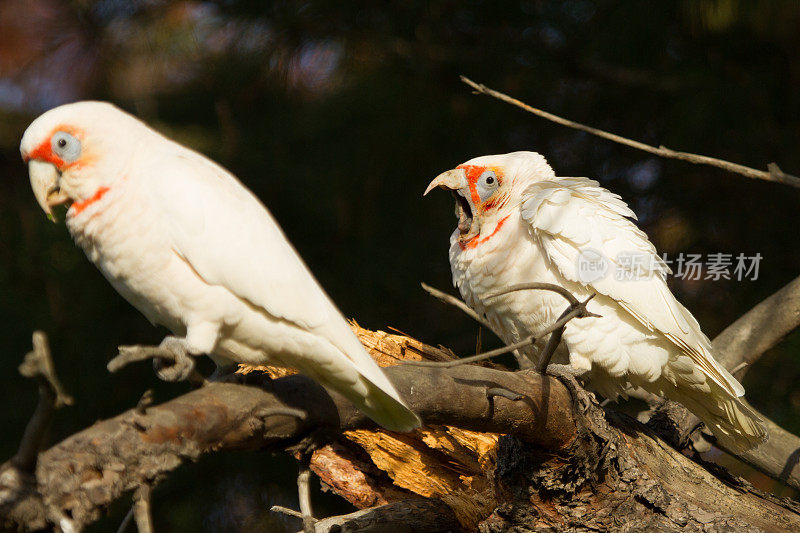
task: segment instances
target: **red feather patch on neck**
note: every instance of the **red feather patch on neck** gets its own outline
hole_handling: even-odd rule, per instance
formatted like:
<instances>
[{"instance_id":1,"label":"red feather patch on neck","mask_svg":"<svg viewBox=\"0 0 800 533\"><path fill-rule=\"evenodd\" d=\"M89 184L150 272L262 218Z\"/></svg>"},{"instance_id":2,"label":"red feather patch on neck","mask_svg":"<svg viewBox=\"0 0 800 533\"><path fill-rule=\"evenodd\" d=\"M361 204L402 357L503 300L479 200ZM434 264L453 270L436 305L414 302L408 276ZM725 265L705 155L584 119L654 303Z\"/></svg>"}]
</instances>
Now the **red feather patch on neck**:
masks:
<instances>
[{"instance_id":1,"label":"red feather patch on neck","mask_svg":"<svg viewBox=\"0 0 800 533\"><path fill-rule=\"evenodd\" d=\"M76 216L82 212L91 205L96 202L100 200L110 189L107 187L100 187L93 196L83 201L79 202L74 202L71 206L68 213L72 216Z\"/></svg>"}]
</instances>

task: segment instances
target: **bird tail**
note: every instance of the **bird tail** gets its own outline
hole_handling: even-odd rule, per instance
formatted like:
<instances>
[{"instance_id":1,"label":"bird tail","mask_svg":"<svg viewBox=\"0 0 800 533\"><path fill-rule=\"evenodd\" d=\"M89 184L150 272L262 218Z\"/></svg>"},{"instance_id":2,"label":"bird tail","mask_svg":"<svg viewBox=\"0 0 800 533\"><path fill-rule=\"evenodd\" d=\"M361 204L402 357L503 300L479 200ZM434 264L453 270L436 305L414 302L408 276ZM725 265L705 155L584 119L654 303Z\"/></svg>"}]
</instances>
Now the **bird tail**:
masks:
<instances>
[{"instance_id":1,"label":"bird tail","mask_svg":"<svg viewBox=\"0 0 800 533\"><path fill-rule=\"evenodd\" d=\"M352 389L341 391L352 403L379 425L391 431L404 432L409 432L421 425L421 419L400 400L366 379L362 378L362 382L366 389L366 394L360 394Z\"/></svg>"},{"instance_id":2,"label":"bird tail","mask_svg":"<svg viewBox=\"0 0 800 533\"><path fill-rule=\"evenodd\" d=\"M352 358L333 345L326 342L319 342L315 347L315 358L311 360L292 360L292 366L323 384L339 392L365 414L379 425L391 431L409 432L421 425L421 420L404 402L383 371L368 354L353 334L354 347L350 352L356 354L360 359L357 364Z\"/></svg>"},{"instance_id":3,"label":"bird tail","mask_svg":"<svg viewBox=\"0 0 800 533\"><path fill-rule=\"evenodd\" d=\"M681 403L701 419L724 448L734 453L743 453L759 445L767 440L768 434L763 421L742 397L735 397L710 380L708 382L712 392L691 391L683 389L667 396Z\"/></svg>"}]
</instances>

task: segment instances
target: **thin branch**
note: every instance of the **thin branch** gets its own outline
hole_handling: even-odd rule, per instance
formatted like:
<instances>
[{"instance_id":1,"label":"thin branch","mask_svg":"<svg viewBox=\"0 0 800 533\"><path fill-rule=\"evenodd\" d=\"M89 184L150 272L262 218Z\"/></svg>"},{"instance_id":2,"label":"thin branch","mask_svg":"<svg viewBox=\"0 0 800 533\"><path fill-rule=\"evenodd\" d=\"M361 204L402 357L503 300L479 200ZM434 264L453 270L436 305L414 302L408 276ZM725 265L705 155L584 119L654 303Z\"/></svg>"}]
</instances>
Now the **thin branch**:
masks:
<instances>
[{"instance_id":1,"label":"thin branch","mask_svg":"<svg viewBox=\"0 0 800 533\"><path fill-rule=\"evenodd\" d=\"M315 533L351 532L364 531L424 531L428 532L449 531L457 531L462 530L451 508L441 500L435 499L410 499L360 510L346 515L334 516L319 520L315 525Z\"/></svg>"},{"instance_id":2,"label":"thin branch","mask_svg":"<svg viewBox=\"0 0 800 533\"><path fill-rule=\"evenodd\" d=\"M420 283L422 288L431 295L442 302L456 307L473 319L488 329L494 331L491 325L484 318L480 316L465 303L461 300L451 295L430 286L424 283Z\"/></svg>"},{"instance_id":3,"label":"thin branch","mask_svg":"<svg viewBox=\"0 0 800 533\"><path fill-rule=\"evenodd\" d=\"M579 300L569 291L560 285L543 282L528 282L530 283L525 283L513 285L503 290L491 293L486 297L487 300L492 299L514 292L526 290L543 290L556 293L564 297L572 306L576 306L580 304Z\"/></svg>"},{"instance_id":4,"label":"thin branch","mask_svg":"<svg viewBox=\"0 0 800 533\"><path fill-rule=\"evenodd\" d=\"M270 511L279 513L296 518L303 519L303 514L296 510L282 506L277 505L273 505L270 509Z\"/></svg>"},{"instance_id":5,"label":"thin branch","mask_svg":"<svg viewBox=\"0 0 800 533\"><path fill-rule=\"evenodd\" d=\"M538 372L546 372L548 366L552 357L561 341L564 329L566 325L566 321L551 333L545 346L540 356L537 368ZM559 320L563 320L572 311L568 308L560 317Z\"/></svg>"},{"instance_id":6,"label":"thin branch","mask_svg":"<svg viewBox=\"0 0 800 533\"><path fill-rule=\"evenodd\" d=\"M401 363L406 366L442 368L450 368L478 362L493 358L524 347L531 345L536 342L537 336L532 336L519 342L489 351L471 356L443 362L437 361L427 361L405 360Z\"/></svg>"},{"instance_id":7,"label":"thin branch","mask_svg":"<svg viewBox=\"0 0 800 533\"><path fill-rule=\"evenodd\" d=\"M783 172L775 163L768 163L766 171L760 170L739 164L715 158L697 154L675 151L663 146L657 147L636 141L608 132L566 119L531 106L519 100L475 82L462 75L460 80L480 93L488 95L558 124L575 129L621 144L662 157L686 161L691 163L711 166L754 179L758 179L785 184L795 187L800 187L800 178Z\"/></svg>"},{"instance_id":8,"label":"thin branch","mask_svg":"<svg viewBox=\"0 0 800 533\"><path fill-rule=\"evenodd\" d=\"M133 510L134 518L137 525L138 533L153 533L154 529L150 507L150 502L152 489L148 483L143 483L135 492Z\"/></svg>"},{"instance_id":9,"label":"thin branch","mask_svg":"<svg viewBox=\"0 0 800 533\"><path fill-rule=\"evenodd\" d=\"M132 522L134 517L134 508L132 505L130 509L121 523L118 529L117 528L117 533L125 533Z\"/></svg>"},{"instance_id":10,"label":"thin branch","mask_svg":"<svg viewBox=\"0 0 800 533\"><path fill-rule=\"evenodd\" d=\"M314 518L311 503L310 475L311 476L310 464L311 454L306 453L301 456L299 470L297 479L299 503L300 511L303 523L303 529L304 533L314 533L314 526L316 519Z\"/></svg>"},{"instance_id":11,"label":"thin branch","mask_svg":"<svg viewBox=\"0 0 800 533\"><path fill-rule=\"evenodd\" d=\"M36 409L23 434L17 454L11 459L11 463L23 472L34 473L38 456L50 427L55 410L63 406L74 404L74 399L65 393L56 375L46 334L40 331L35 331L32 338L33 350L27 353L23 362L19 367L19 371L23 376L37 379L39 386L39 399Z\"/></svg>"},{"instance_id":12,"label":"thin branch","mask_svg":"<svg viewBox=\"0 0 800 533\"><path fill-rule=\"evenodd\" d=\"M552 332L562 331L567 322L574 318L596 317L600 316L587 310L586 305L596 294L592 294L585 301L581 302L576 299L576 304L571 306L565 310L557 321L552 324L536 335L512 344L486 352L468 357L443 362L437 361L425 361L405 360L401 364L412 366L427 367L450 368L462 365L478 362L496 357L533 344L539 339ZM548 354L547 361L551 358Z\"/></svg>"}]
</instances>

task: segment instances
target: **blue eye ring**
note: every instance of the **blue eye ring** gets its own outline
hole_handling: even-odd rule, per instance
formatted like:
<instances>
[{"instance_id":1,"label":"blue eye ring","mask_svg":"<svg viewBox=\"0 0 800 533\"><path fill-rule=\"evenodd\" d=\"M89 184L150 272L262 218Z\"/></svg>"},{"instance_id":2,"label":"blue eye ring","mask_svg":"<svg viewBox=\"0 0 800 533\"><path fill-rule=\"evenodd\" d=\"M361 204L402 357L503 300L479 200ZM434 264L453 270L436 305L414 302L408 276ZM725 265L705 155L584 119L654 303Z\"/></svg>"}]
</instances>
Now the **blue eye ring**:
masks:
<instances>
[{"instance_id":1,"label":"blue eye ring","mask_svg":"<svg viewBox=\"0 0 800 533\"><path fill-rule=\"evenodd\" d=\"M492 187L496 186L498 184L498 180L496 174L493 170L485 170L479 178L479 181L483 184Z\"/></svg>"},{"instance_id":2,"label":"blue eye ring","mask_svg":"<svg viewBox=\"0 0 800 533\"><path fill-rule=\"evenodd\" d=\"M67 162L72 162L78 159L81 154L81 143L79 139L71 134L63 131L58 131L52 136L51 143L51 148L54 154L55 154L63 160Z\"/></svg>"}]
</instances>

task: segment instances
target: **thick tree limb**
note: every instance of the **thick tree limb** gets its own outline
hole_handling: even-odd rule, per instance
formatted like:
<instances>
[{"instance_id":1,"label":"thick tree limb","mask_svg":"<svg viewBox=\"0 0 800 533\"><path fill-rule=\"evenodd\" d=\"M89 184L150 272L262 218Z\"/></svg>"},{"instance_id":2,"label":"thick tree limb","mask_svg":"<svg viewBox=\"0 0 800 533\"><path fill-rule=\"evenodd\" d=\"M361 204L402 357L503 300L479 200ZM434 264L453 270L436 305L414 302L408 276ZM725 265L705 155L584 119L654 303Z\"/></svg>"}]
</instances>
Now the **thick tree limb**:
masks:
<instances>
[{"instance_id":1,"label":"thick tree limb","mask_svg":"<svg viewBox=\"0 0 800 533\"><path fill-rule=\"evenodd\" d=\"M104 507L125 493L211 451L248 448L283 450L315 435L373 426L370 421L341 396L326 391L310 379L299 374L273 380L271 390L225 383L213 383L164 404L149 407L144 415L134 409L86 429L41 454L36 476L40 492L31 492L0 505L0 527L31 530L46 527L52 516L67 515L77 528L96 520ZM399 366L386 369L387 373L413 409L429 424L448 423L475 430L514 434L522 439L550 449L562 449L576 436L570 395L558 381L547 376L517 374L474 366L423 371L419 369ZM523 401L510 401L504 398L488 398L485 390L490 387L501 387L527 396ZM277 408L294 408L310 413L306 421L284 415L263 417Z\"/></svg>"},{"instance_id":2,"label":"thick tree limb","mask_svg":"<svg viewBox=\"0 0 800 533\"><path fill-rule=\"evenodd\" d=\"M479 93L485 94L558 124L585 132L599 137L662 157L686 161L691 163L711 166L754 179L760 179L784 184L800 188L800 178L783 172L775 163L768 163L766 171L756 169L743 165L707 156L672 150L663 146L656 147L566 119L533 107L519 100L475 82L462 75L461 80Z\"/></svg>"},{"instance_id":3,"label":"thick tree limb","mask_svg":"<svg viewBox=\"0 0 800 533\"><path fill-rule=\"evenodd\" d=\"M765 352L774 346L789 333L800 325L800 277L798 277L751 309L730 325L714 339L713 344L719 362L731 371L743 362L748 364L740 370L740 376Z\"/></svg>"},{"instance_id":4,"label":"thick tree limb","mask_svg":"<svg viewBox=\"0 0 800 533\"><path fill-rule=\"evenodd\" d=\"M730 371L744 362L751 364L800 324L800 278L797 278L758 304L728 327L712 341L715 356ZM777 425L762 414L758 413L765 421L769 435L769 440L757 448L738 456L746 463L764 473L800 491L800 438ZM664 407L677 433L677 442L687 438L699 422L698 418L685 408L672 402Z\"/></svg>"}]
</instances>

